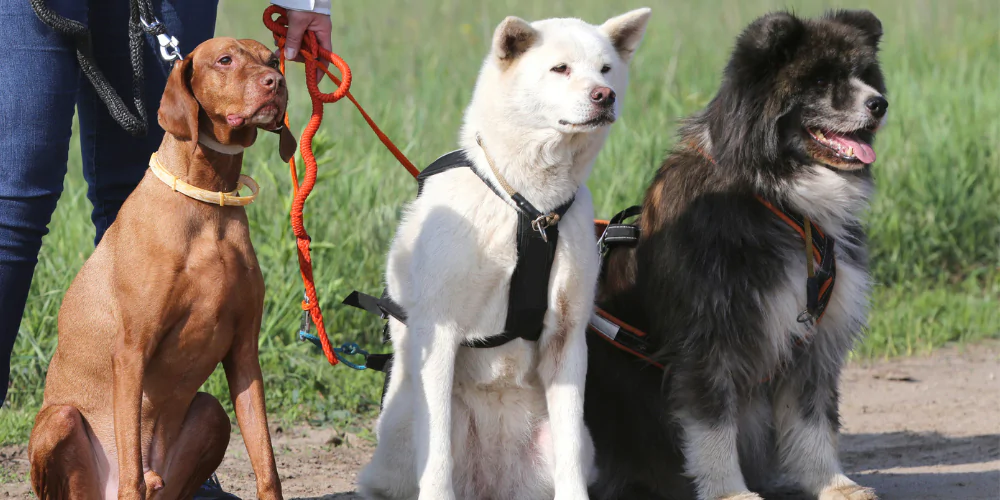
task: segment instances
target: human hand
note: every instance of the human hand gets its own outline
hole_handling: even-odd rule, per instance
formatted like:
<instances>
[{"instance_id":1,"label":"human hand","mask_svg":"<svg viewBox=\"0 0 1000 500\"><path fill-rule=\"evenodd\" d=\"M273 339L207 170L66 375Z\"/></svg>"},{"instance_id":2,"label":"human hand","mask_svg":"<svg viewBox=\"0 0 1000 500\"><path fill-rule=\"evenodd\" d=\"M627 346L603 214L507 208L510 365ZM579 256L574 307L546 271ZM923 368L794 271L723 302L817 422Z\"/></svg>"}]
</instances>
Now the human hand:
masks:
<instances>
[{"instance_id":1,"label":"human hand","mask_svg":"<svg viewBox=\"0 0 1000 500\"><path fill-rule=\"evenodd\" d=\"M322 49L332 51L332 22L329 15L306 11L292 10L287 10L288 28L284 50L286 61L306 62L300 51L302 40L307 30L315 32L317 41ZM317 70L317 82L323 78L323 70ZM321 61L324 67L328 65L326 61Z\"/></svg>"}]
</instances>

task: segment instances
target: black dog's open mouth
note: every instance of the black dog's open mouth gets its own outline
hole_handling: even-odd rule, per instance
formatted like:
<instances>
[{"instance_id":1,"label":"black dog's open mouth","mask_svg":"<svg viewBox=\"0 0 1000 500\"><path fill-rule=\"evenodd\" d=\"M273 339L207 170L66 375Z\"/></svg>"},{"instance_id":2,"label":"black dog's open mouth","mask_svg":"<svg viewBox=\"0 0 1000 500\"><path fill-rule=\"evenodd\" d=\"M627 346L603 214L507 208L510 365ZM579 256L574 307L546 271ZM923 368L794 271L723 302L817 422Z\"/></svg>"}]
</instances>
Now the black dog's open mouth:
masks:
<instances>
[{"instance_id":1,"label":"black dog's open mouth","mask_svg":"<svg viewBox=\"0 0 1000 500\"><path fill-rule=\"evenodd\" d=\"M815 143L823 147L825 153L838 163L853 164L872 164L876 158L875 152L869 142L859 136L858 131L847 133L840 133L811 127L806 129L809 135Z\"/></svg>"}]
</instances>

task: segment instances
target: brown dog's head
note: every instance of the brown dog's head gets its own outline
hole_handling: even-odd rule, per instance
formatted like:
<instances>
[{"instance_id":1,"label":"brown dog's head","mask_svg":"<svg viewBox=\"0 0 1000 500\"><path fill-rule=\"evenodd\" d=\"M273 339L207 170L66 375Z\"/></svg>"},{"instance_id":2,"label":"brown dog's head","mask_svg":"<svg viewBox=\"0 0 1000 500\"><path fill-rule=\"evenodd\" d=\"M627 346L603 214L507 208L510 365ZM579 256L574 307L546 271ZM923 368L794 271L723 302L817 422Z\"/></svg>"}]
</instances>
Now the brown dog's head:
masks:
<instances>
[{"instance_id":1,"label":"brown dog's head","mask_svg":"<svg viewBox=\"0 0 1000 500\"><path fill-rule=\"evenodd\" d=\"M176 62L167 82L158 113L158 122L165 131L178 139L196 144L201 133L211 133L219 143L249 146L255 141L258 127L281 134L280 155L285 162L294 152L296 142L283 123L287 102L287 89L283 75L278 70L278 59L265 45L253 40L239 40L224 37L211 39L201 44L183 60Z\"/></svg>"}]
</instances>

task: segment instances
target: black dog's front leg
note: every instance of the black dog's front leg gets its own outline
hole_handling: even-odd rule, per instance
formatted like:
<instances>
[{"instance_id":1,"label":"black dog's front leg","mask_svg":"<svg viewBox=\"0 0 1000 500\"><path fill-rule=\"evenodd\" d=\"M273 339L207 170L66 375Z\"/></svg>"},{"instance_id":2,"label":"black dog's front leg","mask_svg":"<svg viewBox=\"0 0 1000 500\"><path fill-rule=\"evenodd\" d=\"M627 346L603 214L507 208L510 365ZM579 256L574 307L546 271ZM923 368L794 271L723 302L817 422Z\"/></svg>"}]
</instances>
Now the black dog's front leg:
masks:
<instances>
[{"instance_id":1,"label":"black dog's front leg","mask_svg":"<svg viewBox=\"0 0 1000 500\"><path fill-rule=\"evenodd\" d=\"M809 493L817 495L820 500L873 500L877 498L873 491L859 486L843 474L838 457L838 436L840 426L838 408L838 382L844 354L817 335L814 341L795 356L792 365L776 382L773 404L777 442L778 457L785 472Z\"/></svg>"},{"instance_id":2,"label":"black dog's front leg","mask_svg":"<svg viewBox=\"0 0 1000 500\"><path fill-rule=\"evenodd\" d=\"M759 496L749 491L741 471L738 451L740 388L745 385L732 377L733 370L740 370L731 364L739 360L716 349L708 349L703 353L683 357L691 362L675 365L671 383L672 404L675 416L682 429L682 440L685 459L685 471L694 480L699 500L731 499L736 500L760 500Z\"/></svg>"}]
</instances>

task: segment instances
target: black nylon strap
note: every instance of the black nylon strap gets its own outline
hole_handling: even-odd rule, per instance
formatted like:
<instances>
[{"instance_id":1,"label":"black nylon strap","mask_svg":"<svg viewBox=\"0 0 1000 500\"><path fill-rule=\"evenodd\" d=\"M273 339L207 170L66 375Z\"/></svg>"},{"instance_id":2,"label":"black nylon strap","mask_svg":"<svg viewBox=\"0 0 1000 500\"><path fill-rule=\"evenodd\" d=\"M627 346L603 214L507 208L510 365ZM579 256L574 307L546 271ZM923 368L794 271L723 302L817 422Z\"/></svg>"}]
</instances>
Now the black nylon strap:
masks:
<instances>
[{"instance_id":1,"label":"black nylon strap","mask_svg":"<svg viewBox=\"0 0 1000 500\"><path fill-rule=\"evenodd\" d=\"M606 252L609 246L637 246L641 235L641 228L636 224L625 224L624 221L641 214L641 206L632 206L616 214L611 218L600 239L599 244L601 248L602 254Z\"/></svg>"},{"instance_id":2,"label":"black nylon strap","mask_svg":"<svg viewBox=\"0 0 1000 500\"><path fill-rule=\"evenodd\" d=\"M508 300L508 308L503 333L480 341L466 343L469 347L486 348L503 345L518 338L537 342L543 329L545 314L548 308L548 285L559 236L558 224L547 228L548 243L531 226L531 220L525 214L519 214L517 237L517 262L511 278Z\"/></svg>"},{"instance_id":3,"label":"black nylon strap","mask_svg":"<svg viewBox=\"0 0 1000 500\"><path fill-rule=\"evenodd\" d=\"M387 368L391 363L393 357L393 353L386 353L384 354L369 354L366 359L366 368L371 369L385 373L388 373Z\"/></svg>"},{"instance_id":4,"label":"black nylon strap","mask_svg":"<svg viewBox=\"0 0 1000 500\"><path fill-rule=\"evenodd\" d=\"M378 298L356 291L354 291L341 301L343 304L358 308L386 319L391 316L405 324L406 318L405 311L387 295L387 291L383 292L383 296Z\"/></svg>"},{"instance_id":5,"label":"black nylon strap","mask_svg":"<svg viewBox=\"0 0 1000 500\"><path fill-rule=\"evenodd\" d=\"M638 243L641 232L638 226L625 224L619 224L613 225L609 224L605 231L603 242L610 245L615 244L634 246Z\"/></svg>"},{"instance_id":6,"label":"black nylon strap","mask_svg":"<svg viewBox=\"0 0 1000 500\"><path fill-rule=\"evenodd\" d=\"M829 304L836 279L835 240L813 224L814 228L811 232L814 247L820 254L820 265L815 271L813 277L807 279L806 287L807 291L807 312L815 319L820 318ZM796 212L787 209L779 205L775 205L777 209L797 226L799 231L804 232L805 218Z\"/></svg>"}]
</instances>

